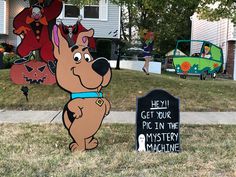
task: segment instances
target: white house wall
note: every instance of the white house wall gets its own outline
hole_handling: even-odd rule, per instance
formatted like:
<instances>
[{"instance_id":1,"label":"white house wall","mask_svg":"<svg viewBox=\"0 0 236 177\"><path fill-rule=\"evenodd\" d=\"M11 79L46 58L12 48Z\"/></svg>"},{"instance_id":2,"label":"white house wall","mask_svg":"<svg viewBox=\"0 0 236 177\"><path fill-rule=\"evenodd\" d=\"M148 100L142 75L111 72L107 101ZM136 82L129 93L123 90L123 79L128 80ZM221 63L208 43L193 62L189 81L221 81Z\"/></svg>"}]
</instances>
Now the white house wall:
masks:
<instances>
[{"instance_id":1,"label":"white house wall","mask_svg":"<svg viewBox=\"0 0 236 177\"><path fill-rule=\"evenodd\" d=\"M235 40L236 40L236 25L235 27L233 23L229 23L229 27L228 40L232 40L230 41Z\"/></svg>"},{"instance_id":2,"label":"white house wall","mask_svg":"<svg viewBox=\"0 0 236 177\"><path fill-rule=\"evenodd\" d=\"M10 13L10 7L9 9L10 5L10 1L8 0L6 0L6 34L9 34L10 20L9 21Z\"/></svg>"},{"instance_id":3,"label":"white house wall","mask_svg":"<svg viewBox=\"0 0 236 177\"><path fill-rule=\"evenodd\" d=\"M94 37L99 38L110 38L119 39L120 37L120 7L117 5L113 4L108 1L108 9L107 20L95 19L96 20L91 19L87 20L88 19L83 19L81 23L82 23L85 28L90 29L88 28L93 28L95 31ZM77 19L65 18L63 18L63 12L58 19L57 22L59 22L59 18L61 18L62 22L66 25L73 25L76 23ZM117 30L117 35L114 35L114 31L115 33Z\"/></svg>"},{"instance_id":4,"label":"white house wall","mask_svg":"<svg viewBox=\"0 0 236 177\"><path fill-rule=\"evenodd\" d=\"M120 63L120 68L122 69L126 69L138 71L142 72L142 68L145 62L143 61L133 61L121 60ZM150 62L149 71L151 73L161 74L161 62ZM109 60L110 65L112 68L116 68L116 60Z\"/></svg>"},{"instance_id":5,"label":"white house wall","mask_svg":"<svg viewBox=\"0 0 236 177\"><path fill-rule=\"evenodd\" d=\"M92 28L94 28L95 32L94 37L99 38L116 38L116 39L120 38L120 27L119 29L120 21L120 10L119 6L109 3L108 6L108 19L107 21L91 20L83 20L82 23L87 29ZM118 29L118 32L116 36L114 36L114 32L117 31Z\"/></svg>"},{"instance_id":6,"label":"white house wall","mask_svg":"<svg viewBox=\"0 0 236 177\"><path fill-rule=\"evenodd\" d=\"M25 7L29 7L29 5L28 1L18 0L8 0L7 5L7 12L9 15L9 19L8 17L6 21L7 25L7 31L8 35L2 36L0 38L0 42L5 42L14 45L16 47L18 43L19 45L20 40L18 39L17 41L17 38L15 34L13 32L13 21L16 15L22 11ZM1 9L1 5L0 7Z\"/></svg>"},{"instance_id":7,"label":"white house wall","mask_svg":"<svg viewBox=\"0 0 236 177\"><path fill-rule=\"evenodd\" d=\"M8 20L9 16L8 5L8 0L0 0L0 34L2 34L7 35L8 33Z\"/></svg>"}]
</instances>

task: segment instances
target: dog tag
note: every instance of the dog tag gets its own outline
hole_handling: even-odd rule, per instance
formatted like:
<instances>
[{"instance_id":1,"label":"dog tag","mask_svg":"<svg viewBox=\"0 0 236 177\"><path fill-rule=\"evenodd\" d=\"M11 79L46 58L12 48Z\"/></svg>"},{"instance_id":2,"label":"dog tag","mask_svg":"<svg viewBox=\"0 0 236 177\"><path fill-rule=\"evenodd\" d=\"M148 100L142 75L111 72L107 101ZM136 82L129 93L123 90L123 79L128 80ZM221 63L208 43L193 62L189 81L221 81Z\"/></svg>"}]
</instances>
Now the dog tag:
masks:
<instances>
[{"instance_id":1,"label":"dog tag","mask_svg":"<svg viewBox=\"0 0 236 177\"><path fill-rule=\"evenodd\" d=\"M96 101L96 104L101 107L103 105L104 101L102 99L98 98Z\"/></svg>"}]
</instances>

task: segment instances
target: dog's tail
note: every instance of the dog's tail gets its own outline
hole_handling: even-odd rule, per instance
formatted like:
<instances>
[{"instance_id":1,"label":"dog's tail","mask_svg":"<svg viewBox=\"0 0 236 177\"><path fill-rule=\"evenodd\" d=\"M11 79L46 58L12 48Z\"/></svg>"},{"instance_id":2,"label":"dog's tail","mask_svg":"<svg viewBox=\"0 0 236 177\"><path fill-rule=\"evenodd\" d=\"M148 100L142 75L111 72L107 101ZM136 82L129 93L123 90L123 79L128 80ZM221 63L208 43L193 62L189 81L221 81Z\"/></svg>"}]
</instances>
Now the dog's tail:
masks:
<instances>
[{"instance_id":1,"label":"dog's tail","mask_svg":"<svg viewBox=\"0 0 236 177\"><path fill-rule=\"evenodd\" d=\"M63 122L66 128L69 129L72 123L69 118L67 110L66 109L63 113Z\"/></svg>"}]
</instances>

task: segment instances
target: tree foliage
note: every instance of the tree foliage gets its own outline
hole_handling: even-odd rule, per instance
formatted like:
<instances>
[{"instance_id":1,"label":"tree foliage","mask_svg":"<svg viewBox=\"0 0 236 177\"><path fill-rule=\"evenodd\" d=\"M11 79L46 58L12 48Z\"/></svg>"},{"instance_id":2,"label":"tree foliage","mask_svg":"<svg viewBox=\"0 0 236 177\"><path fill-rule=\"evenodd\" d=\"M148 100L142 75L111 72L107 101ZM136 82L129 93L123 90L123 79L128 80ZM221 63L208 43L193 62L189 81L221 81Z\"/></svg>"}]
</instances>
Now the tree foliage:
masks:
<instances>
[{"instance_id":1,"label":"tree foliage","mask_svg":"<svg viewBox=\"0 0 236 177\"><path fill-rule=\"evenodd\" d=\"M169 0L165 1L161 0L110 0L114 3L118 4L122 7L127 9L125 14L123 12L122 16L124 28L128 29L128 39L130 39L130 27L136 27L140 31L147 29L155 32L156 36L156 46L162 54L164 54L173 48L177 39L189 39L191 31L191 25L190 16L192 16L198 6L200 0L191 0L193 1L185 0L180 1L176 0Z\"/></svg>"},{"instance_id":2,"label":"tree foliage","mask_svg":"<svg viewBox=\"0 0 236 177\"><path fill-rule=\"evenodd\" d=\"M68 2L79 7L83 7L85 5L89 5L98 4L99 2L99 0L67 0L67 2Z\"/></svg>"},{"instance_id":3,"label":"tree foliage","mask_svg":"<svg viewBox=\"0 0 236 177\"><path fill-rule=\"evenodd\" d=\"M158 45L157 46L162 54L164 54L175 47L176 41L176 40L181 39L190 39L191 33L191 25L190 16L192 16L198 6L199 0L191 0L193 1L185 0L180 1L174 0L169 0L167 1L156 1L153 4L151 13L148 13L148 16L145 18L149 17L151 26L157 34L157 41Z\"/></svg>"},{"instance_id":4,"label":"tree foliage","mask_svg":"<svg viewBox=\"0 0 236 177\"><path fill-rule=\"evenodd\" d=\"M219 20L222 18L226 18L231 19L233 23L236 23L236 0L201 0L199 6L197 10L198 13L200 18L205 19L212 21L215 20Z\"/></svg>"}]
</instances>

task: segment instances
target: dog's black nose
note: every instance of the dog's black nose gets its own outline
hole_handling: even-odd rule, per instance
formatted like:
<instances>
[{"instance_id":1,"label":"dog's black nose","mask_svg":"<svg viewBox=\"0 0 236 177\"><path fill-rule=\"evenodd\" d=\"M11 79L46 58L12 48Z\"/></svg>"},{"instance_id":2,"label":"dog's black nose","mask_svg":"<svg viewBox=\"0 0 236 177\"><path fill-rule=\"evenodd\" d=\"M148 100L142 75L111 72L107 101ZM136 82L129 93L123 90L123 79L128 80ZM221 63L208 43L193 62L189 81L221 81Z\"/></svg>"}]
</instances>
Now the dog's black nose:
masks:
<instances>
[{"instance_id":1,"label":"dog's black nose","mask_svg":"<svg viewBox=\"0 0 236 177\"><path fill-rule=\"evenodd\" d=\"M108 61L104 58L98 58L92 65L93 70L100 75L103 76L107 73L110 67L110 65Z\"/></svg>"}]
</instances>

